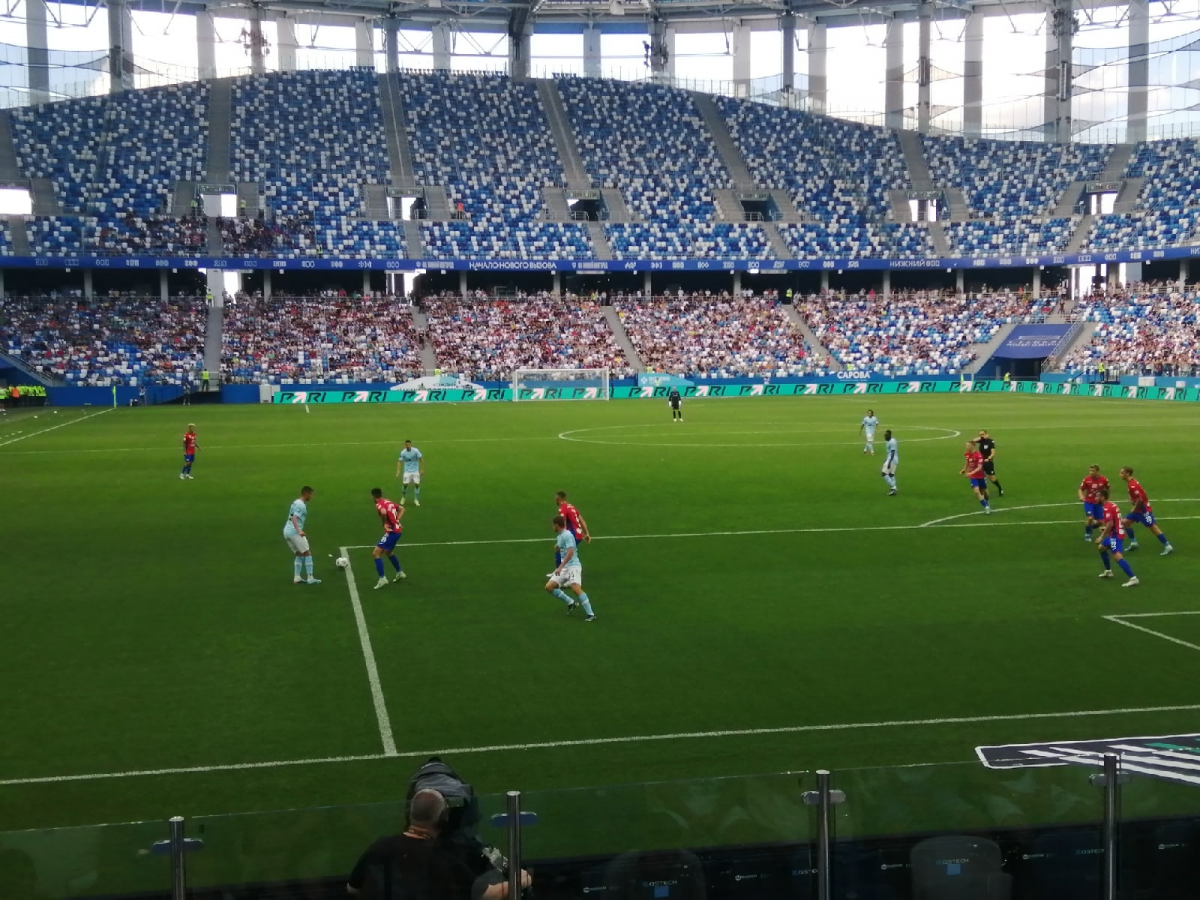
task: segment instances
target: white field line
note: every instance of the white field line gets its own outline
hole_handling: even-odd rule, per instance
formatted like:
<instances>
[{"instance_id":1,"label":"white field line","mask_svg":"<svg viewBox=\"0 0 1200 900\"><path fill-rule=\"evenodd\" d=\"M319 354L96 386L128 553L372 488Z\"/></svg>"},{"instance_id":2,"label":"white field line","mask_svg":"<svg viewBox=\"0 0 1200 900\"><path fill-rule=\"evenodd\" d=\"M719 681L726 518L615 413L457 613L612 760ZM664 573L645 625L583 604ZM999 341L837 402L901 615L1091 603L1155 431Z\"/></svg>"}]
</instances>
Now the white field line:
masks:
<instances>
[{"instance_id":1,"label":"white field line","mask_svg":"<svg viewBox=\"0 0 1200 900\"><path fill-rule=\"evenodd\" d=\"M0 443L0 448L68 426L112 411L111 407L74 419L37 431L7 439ZM44 451L30 451L33 452L46 452Z\"/></svg>"},{"instance_id":2,"label":"white field line","mask_svg":"<svg viewBox=\"0 0 1200 900\"><path fill-rule=\"evenodd\" d=\"M642 743L696 740L731 737L831 732L902 727L924 728L951 725L1030 721L1200 711L1200 704L1136 707L1100 710L948 717L852 723L840 723L623 736L526 743L516 743L400 751L389 756L396 758L421 758L433 755L460 754L475 754ZM108 773L49 776L0 780L0 787L22 785L100 780L152 776L218 772L380 760L389 758L388 754L361 755L204 766L153 769Z\"/></svg>"},{"instance_id":3,"label":"white field line","mask_svg":"<svg viewBox=\"0 0 1200 900\"><path fill-rule=\"evenodd\" d=\"M351 441L343 442L213 445L205 445L207 450L286 449L365 446L398 446L401 442L394 440L377 440L375 441ZM158 452L164 453L178 451L177 447L115 447L109 448L20 451L14 451L14 455L21 454L60 453L66 454L89 453ZM516 438L461 438L433 439L421 442L426 444L477 443L549 441L558 441L557 436L532 436Z\"/></svg>"},{"instance_id":4,"label":"white field line","mask_svg":"<svg viewBox=\"0 0 1200 900\"><path fill-rule=\"evenodd\" d=\"M633 425L616 425L570 430L559 433L558 438L564 441L600 445L661 447L667 449L687 447L699 447L711 449L714 445L711 441L706 443L689 443L650 441L602 440L571 436L589 433L611 431L622 428L668 428L664 422ZM728 435L799 435L844 432L848 430L844 428L822 428L808 429L803 428L787 430L747 431L720 432L713 440L718 440ZM904 444L946 440L961 437L961 432L953 429L930 426L908 425L890 425L894 428L905 428L918 431L936 431L945 433L932 437L906 439ZM859 438L847 441L783 443L736 444L740 448L762 448L860 445L865 441ZM722 427L731 423L700 423ZM752 426L757 423L738 423ZM761 425L780 424L766 422Z\"/></svg>"},{"instance_id":5,"label":"white field line","mask_svg":"<svg viewBox=\"0 0 1200 900\"><path fill-rule=\"evenodd\" d=\"M1157 612L1132 613L1120 614L1118 617L1123 619L1128 618L1136 618L1159 617L1189 615L1200 615L1200 609L1193 611Z\"/></svg>"},{"instance_id":6,"label":"white field line","mask_svg":"<svg viewBox=\"0 0 1200 900\"><path fill-rule=\"evenodd\" d=\"M993 514L1022 510L1067 507L1080 505L1078 501L1027 505L1012 507L1003 507L993 508ZM933 527L945 522L968 517L976 517L985 515L982 511L974 511L969 513L958 514L937 519L924 523L918 527ZM1200 502L1200 498L1169 498L1152 501L1156 503L1191 502ZM1027 524L1044 524L1042 523L1023 523Z\"/></svg>"},{"instance_id":7,"label":"white field line","mask_svg":"<svg viewBox=\"0 0 1200 900\"><path fill-rule=\"evenodd\" d=\"M345 573L348 587L369 682L380 735L384 751L383 755L387 757L397 756L397 752L386 704L366 622L353 573L352 566L346 566ZM340 556L347 557L349 547L340 547Z\"/></svg>"},{"instance_id":8,"label":"white field line","mask_svg":"<svg viewBox=\"0 0 1200 900\"><path fill-rule=\"evenodd\" d=\"M1145 631L1147 635L1152 635L1177 644L1181 647L1186 647L1191 650L1200 650L1200 644L1195 644L1170 635L1164 635L1162 631L1157 631L1144 625L1137 625L1131 622L1126 622L1123 616L1105 616L1109 621L1140 631Z\"/></svg>"}]
</instances>

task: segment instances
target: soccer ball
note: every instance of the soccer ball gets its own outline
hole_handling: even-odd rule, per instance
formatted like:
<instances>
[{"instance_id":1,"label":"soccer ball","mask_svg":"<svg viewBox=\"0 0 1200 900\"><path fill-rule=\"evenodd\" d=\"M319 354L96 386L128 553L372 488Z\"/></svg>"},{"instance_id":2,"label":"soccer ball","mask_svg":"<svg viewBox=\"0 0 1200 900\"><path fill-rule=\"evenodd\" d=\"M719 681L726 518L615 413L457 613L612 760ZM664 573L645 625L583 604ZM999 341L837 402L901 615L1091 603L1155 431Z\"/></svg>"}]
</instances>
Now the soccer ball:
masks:
<instances>
[{"instance_id":1,"label":"soccer ball","mask_svg":"<svg viewBox=\"0 0 1200 900\"><path fill-rule=\"evenodd\" d=\"M347 568L350 564L349 560L345 557L340 557L335 560L335 564L340 568Z\"/></svg>"}]
</instances>

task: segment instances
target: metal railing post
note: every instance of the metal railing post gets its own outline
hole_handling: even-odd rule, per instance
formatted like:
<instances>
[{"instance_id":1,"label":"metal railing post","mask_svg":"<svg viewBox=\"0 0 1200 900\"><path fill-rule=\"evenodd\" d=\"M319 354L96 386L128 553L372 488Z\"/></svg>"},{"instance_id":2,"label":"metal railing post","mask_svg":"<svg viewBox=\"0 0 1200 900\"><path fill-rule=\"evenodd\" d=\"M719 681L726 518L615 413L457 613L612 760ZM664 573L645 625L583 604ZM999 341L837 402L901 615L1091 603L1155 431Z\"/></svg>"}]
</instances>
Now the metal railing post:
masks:
<instances>
[{"instance_id":1,"label":"metal railing post","mask_svg":"<svg viewBox=\"0 0 1200 900\"><path fill-rule=\"evenodd\" d=\"M521 870L522 866L521 853L521 793L517 791L508 791L507 798L508 872L509 900L517 900L521 893Z\"/></svg>"},{"instance_id":2,"label":"metal railing post","mask_svg":"<svg viewBox=\"0 0 1200 900\"><path fill-rule=\"evenodd\" d=\"M185 853L185 819L181 816L176 816L169 819L171 878L171 890L172 900L186 900L186 876Z\"/></svg>"},{"instance_id":3,"label":"metal railing post","mask_svg":"<svg viewBox=\"0 0 1200 900\"><path fill-rule=\"evenodd\" d=\"M1118 870L1117 857L1118 794L1120 789L1118 777L1118 757L1113 754L1105 754L1104 759L1103 846L1104 856L1103 893L1104 900L1116 900L1117 892L1117 874Z\"/></svg>"},{"instance_id":4,"label":"metal railing post","mask_svg":"<svg viewBox=\"0 0 1200 900\"><path fill-rule=\"evenodd\" d=\"M831 789L831 773L827 770L816 770L817 790L802 793L802 800L807 805L817 807L817 836L816 863L818 882L816 900L831 900L832 894L831 853L832 831L831 819L833 806L845 801L845 795L842 791Z\"/></svg>"}]
</instances>

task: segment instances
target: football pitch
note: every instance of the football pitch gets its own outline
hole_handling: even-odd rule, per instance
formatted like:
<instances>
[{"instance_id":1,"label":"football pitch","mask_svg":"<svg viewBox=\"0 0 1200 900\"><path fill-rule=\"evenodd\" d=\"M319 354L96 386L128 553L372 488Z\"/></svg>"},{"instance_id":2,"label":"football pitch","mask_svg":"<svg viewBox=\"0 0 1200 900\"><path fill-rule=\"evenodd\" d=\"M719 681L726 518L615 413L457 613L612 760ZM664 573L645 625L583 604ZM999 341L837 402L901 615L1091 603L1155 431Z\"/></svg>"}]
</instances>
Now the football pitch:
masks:
<instances>
[{"instance_id":1,"label":"football pitch","mask_svg":"<svg viewBox=\"0 0 1200 900\"><path fill-rule=\"evenodd\" d=\"M167 408L23 412L0 422L0 494L4 499L4 572L0 595L0 830L396 800L417 763L438 750L481 791L536 790L725 775L972 761L976 745L1200 732L1200 615L1125 616L1200 612L1200 486L1195 479L1197 409L1193 405L1042 396L902 396L691 400L675 425L664 402ZM1133 465L1176 552L1167 558L1145 528L1130 559L1141 585L1099 580L1098 550L1084 541L1077 487L1092 462L1101 465L1123 510L1129 507L1118 468ZM582 511L595 539L580 550L597 622L571 617L542 588L553 563L553 493L563 488ZM381 532L369 489L399 500L395 456L408 437L426 456L420 508L407 504L400 554L409 578L377 592L370 549ZM961 475L963 440L989 428L1005 495L984 518ZM321 586L293 586L291 556L280 533L301 484L315 486L307 524ZM888 497L880 473L884 427L899 439L898 496ZM200 437L194 482L179 481L181 434L194 421ZM857 425L871 402L882 423L874 458L863 454ZM332 563L348 547L348 573Z\"/></svg>"}]
</instances>

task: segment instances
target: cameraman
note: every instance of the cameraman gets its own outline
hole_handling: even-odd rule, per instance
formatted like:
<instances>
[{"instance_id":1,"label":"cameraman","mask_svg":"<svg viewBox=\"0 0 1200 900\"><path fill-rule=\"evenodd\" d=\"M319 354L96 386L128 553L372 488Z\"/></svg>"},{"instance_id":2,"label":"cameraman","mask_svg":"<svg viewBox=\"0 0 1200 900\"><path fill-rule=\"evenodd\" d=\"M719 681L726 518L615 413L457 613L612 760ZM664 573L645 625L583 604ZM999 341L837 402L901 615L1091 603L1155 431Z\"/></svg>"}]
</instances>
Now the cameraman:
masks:
<instances>
[{"instance_id":1,"label":"cameraman","mask_svg":"<svg viewBox=\"0 0 1200 900\"><path fill-rule=\"evenodd\" d=\"M371 845L356 864L348 880L347 889L350 895L368 900L508 900L508 881L486 875L477 878L463 860L448 850L438 839L447 820L447 803L442 793L425 788L413 796L409 812L409 827L401 834L380 838ZM522 872L522 887L528 887L532 881L528 873Z\"/></svg>"}]
</instances>

